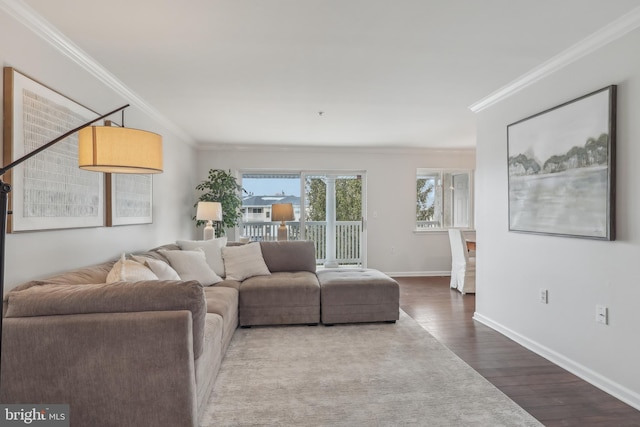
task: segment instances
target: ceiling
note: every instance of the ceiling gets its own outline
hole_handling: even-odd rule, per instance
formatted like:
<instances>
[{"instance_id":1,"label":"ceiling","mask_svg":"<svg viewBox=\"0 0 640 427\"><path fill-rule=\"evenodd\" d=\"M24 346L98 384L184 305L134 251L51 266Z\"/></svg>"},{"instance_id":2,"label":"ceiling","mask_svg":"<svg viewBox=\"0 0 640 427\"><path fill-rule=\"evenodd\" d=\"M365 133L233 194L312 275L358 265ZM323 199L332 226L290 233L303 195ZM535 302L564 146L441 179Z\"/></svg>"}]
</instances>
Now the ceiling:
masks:
<instances>
[{"instance_id":1,"label":"ceiling","mask_svg":"<svg viewBox=\"0 0 640 427\"><path fill-rule=\"evenodd\" d=\"M475 117L469 106L531 70L640 5L638 0L193 0L55 0L23 0L132 91L200 145L269 146L426 147L445 148L470 148L475 146Z\"/></svg>"}]
</instances>

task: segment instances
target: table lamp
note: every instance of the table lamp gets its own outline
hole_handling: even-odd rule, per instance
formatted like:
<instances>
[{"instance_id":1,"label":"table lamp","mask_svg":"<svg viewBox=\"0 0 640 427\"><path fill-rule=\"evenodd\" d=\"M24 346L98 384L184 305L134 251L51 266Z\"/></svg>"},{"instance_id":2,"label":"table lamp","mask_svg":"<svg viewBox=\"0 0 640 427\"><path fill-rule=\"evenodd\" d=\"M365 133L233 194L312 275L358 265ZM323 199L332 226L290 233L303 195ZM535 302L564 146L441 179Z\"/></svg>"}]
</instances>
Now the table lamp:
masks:
<instances>
[{"instance_id":1,"label":"table lamp","mask_svg":"<svg viewBox=\"0 0 640 427\"><path fill-rule=\"evenodd\" d=\"M222 221L222 208L220 202L202 202L198 202L197 208L196 219L201 220L207 221L206 225L203 232L203 240L210 240L214 238L214 234L213 221Z\"/></svg>"},{"instance_id":2,"label":"table lamp","mask_svg":"<svg viewBox=\"0 0 640 427\"><path fill-rule=\"evenodd\" d=\"M294 220L293 204L289 203L285 203L281 204L272 204L271 215L273 221L281 221L277 234L277 240L280 241L288 240L288 235L286 226L285 221L289 221Z\"/></svg>"}]
</instances>

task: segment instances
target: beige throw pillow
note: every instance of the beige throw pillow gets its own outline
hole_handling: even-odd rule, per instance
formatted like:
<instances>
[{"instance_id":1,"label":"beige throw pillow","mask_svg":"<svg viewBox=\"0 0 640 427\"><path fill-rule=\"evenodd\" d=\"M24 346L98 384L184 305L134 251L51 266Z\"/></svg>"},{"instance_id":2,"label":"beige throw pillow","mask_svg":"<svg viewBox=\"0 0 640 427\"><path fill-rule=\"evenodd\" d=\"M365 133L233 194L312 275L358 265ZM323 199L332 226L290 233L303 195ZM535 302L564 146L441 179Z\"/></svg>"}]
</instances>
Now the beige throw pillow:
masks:
<instances>
[{"instance_id":1,"label":"beige throw pillow","mask_svg":"<svg viewBox=\"0 0 640 427\"><path fill-rule=\"evenodd\" d=\"M132 255L132 259L139 263L144 265L148 267L160 280L182 280L178 274L170 265L163 261L147 257L142 256Z\"/></svg>"},{"instance_id":2,"label":"beige throw pillow","mask_svg":"<svg viewBox=\"0 0 640 427\"><path fill-rule=\"evenodd\" d=\"M251 243L246 245L227 247L222 248L222 253L225 265L226 278L230 280L242 281L250 277L271 274L264 260L262 253L261 248L259 243Z\"/></svg>"},{"instance_id":3,"label":"beige throw pillow","mask_svg":"<svg viewBox=\"0 0 640 427\"><path fill-rule=\"evenodd\" d=\"M175 243L183 250L194 250L197 248L201 248L204 252L207 263L215 273L221 277L225 277L225 268L221 252L222 248L226 246L227 242L227 237L222 237L209 240L196 241L188 240L179 240Z\"/></svg>"},{"instance_id":4,"label":"beige throw pillow","mask_svg":"<svg viewBox=\"0 0 640 427\"><path fill-rule=\"evenodd\" d=\"M108 283L112 283L124 281L127 282L131 282L149 280L158 280L157 275L144 265L132 260L127 260L124 253L123 253L120 259L117 261L108 274L106 281Z\"/></svg>"},{"instance_id":5,"label":"beige throw pillow","mask_svg":"<svg viewBox=\"0 0 640 427\"><path fill-rule=\"evenodd\" d=\"M172 267L178 274L182 280L195 280L204 286L209 286L221 282L223 279L218 276L209 266L206 261L205 253L202 249L198 248L192 251L180 250L160 250L158 251L168 259Z\"/></svg>"}]
</instances>

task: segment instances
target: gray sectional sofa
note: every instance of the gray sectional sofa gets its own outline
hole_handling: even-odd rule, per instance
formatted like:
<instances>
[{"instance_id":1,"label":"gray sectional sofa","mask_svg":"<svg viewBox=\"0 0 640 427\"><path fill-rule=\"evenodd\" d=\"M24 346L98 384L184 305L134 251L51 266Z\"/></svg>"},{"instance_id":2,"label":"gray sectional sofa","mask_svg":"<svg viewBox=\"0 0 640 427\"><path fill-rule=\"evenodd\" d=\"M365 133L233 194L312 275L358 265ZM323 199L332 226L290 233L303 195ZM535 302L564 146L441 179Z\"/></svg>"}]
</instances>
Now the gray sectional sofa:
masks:
<instances>
[{"instance_id":1,"label":"gray sectional sofa","mask_svg":"<svg viewBox=\"0 0 640 427\"><path fill-rule=\"evenodd\" d=\"M120 427L159 426L197 426L208 400L225 353L237 326L296 324L318 324L321 316L321 286L315 271L315 250L312 242L291 241L287 242L260 242L262 254L270 274L246 278L242 281L226 279L212 286L203 286L195 280L147 280L132 282L104 283L116 261L67 272L42 280L28 282L15 288L5 296L3 303L3 329L0 403L70 403L71 426L116 426ZM179 250L178 245L166 245L139 255L167 262L162 250ZM386 313L384 320L392 320Z\"/></svg>"}]
</instances>

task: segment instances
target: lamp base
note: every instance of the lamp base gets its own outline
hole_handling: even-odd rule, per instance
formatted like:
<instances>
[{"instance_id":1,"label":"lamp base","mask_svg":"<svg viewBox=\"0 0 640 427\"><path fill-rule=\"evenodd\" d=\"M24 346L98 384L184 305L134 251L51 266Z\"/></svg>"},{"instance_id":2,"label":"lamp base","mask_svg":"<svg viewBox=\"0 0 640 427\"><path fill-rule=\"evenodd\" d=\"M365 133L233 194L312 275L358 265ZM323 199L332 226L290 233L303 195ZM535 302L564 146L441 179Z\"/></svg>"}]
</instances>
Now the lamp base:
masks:
<instances>
[{"instance_id":1,"label":"lamp base","mask_svg":"<svg viewBox=\"0 0 640 427\"><path fill-rule=\"evenodd\" d=\"M282 224L278 227L277 236L277 240L280 241L287 241L288 239L288 235L286 225Z\"/></svg>"},{"instance_id":2,"label":"lamp base","mask_svg":"<svg viewBox=\"0 0 640 427\"><path fill-rule=\"evenodd\" d=\"M214 230L213 226L212 221L208 221L207 224L204 229L203 234L203 240L210 240L214 238Z\"/></svg>"}]
</instances>

